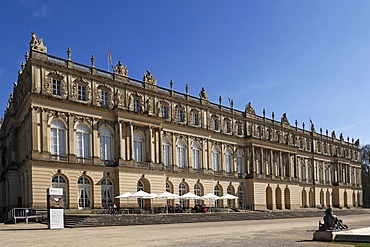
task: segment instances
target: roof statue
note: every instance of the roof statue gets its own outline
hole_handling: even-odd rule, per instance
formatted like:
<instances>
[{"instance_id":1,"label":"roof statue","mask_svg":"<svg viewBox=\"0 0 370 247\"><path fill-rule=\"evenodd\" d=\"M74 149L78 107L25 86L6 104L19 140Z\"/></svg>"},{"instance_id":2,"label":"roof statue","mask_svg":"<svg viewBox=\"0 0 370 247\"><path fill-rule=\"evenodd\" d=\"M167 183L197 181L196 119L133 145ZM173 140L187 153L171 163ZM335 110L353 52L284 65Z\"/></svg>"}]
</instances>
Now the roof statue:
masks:
<instances>
[{"instance_id":1,"label":"roof statue","mask_svg":"<svg viewBox=\"0 0 370 247\"><path fill-rule=\"evenodd\" d=\"M32 32L31 35L30 48L31 50L35 50L39 51L43 53L45 53L47 52L47 48L48 47L44 46L43 41L42 39L38 39L36 34Z\"/></svg>"},{"instance_id":2,"label":"roof statue","mask_svg":"<svg viewBox=\"0 0 370 247\"><path fill-rule=\"evenodd\" d=\"M150 84L152 85L156 85L157 82L155 78L148 69L147 71L146 69L146 73L144 75L143 79L144 83Z\"/></svg>"},{"instance_id":3,"label":"roof statue","mask_svg":"<svg viewBox=\"0 0 370 247\"><path fill-rule=\"evenodd\" d=\"M284 124L290 125L288 120L286 112L285 114L284 112L281 118L281 123Z\"/></svg>"},{"instance_id":4,"label":"roof statue","mask_svg":"<svg viewBox=\"0 0 370 247\"><path fill-rule=\"evenodd\" d=\"M128 74L128 71L126 67L122 65L121 61L118 61L118 64L115 66L113 68L114 73L119 75L126 76L127 78Z\"/></svg>"},{"instance_id":5,"label":"roof statue","mask_svg":"<svg viewBox=\"0 0 370 247\"><path fill-rule=\"evenodd\" d=\"M208 96L204 88L205 87L202 87L201 92L199 94L200 99L207 100L208 100Z\"/></svg>"},{"instance_id":6,"label":"roof statue","mask_svg":"<svg viewBox=\"0 0 370 247\"><path fill-rule=\"evenodd\" d=\"M253 114L255 114L255 109L251 106L251 102L248 102L248 103L245 108L246 113Z\"/></svg>"}]
</instances>

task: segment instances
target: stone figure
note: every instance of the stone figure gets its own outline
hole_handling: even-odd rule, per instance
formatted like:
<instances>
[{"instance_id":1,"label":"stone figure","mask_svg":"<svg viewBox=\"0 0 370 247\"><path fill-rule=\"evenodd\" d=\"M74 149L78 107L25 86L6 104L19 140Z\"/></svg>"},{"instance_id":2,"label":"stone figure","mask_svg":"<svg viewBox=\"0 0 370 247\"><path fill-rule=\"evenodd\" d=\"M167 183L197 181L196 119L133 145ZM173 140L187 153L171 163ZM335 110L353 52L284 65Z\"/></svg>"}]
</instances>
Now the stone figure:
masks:
<instances>
[{"instance_id":1,"label":"stone figure","mask_svg":"<svg viewBox=\"0 0 370 247\"><path fill-rule=\"evenodd\" d=\"M253 107L251 106L251 102L248 102L248 103L245 108L245 111L250 114L255 114L255 111Z\"/></svg>"},{"instance_id":2,"label":"stone figure","mask_svg":"<svg viewBox=\"0 0 370 247\"><path fill-rule=\"evenodd\" d=\"M284 112L281 118L281 123L284 124L288 124L289 126L289 121L288 120L286 112L285 114Z\"/></svg>"},{"instance_id":3,"label":"stone figure","mask_svg":"<svg viewBox=\"0 0 370 247\"><path fill-rule=\"evenodd\" d=\"M348 226L344 224L343 224L342 220L338 219L336 215L333 214L333 210L331 208L327 208L325 212L325 216L323 217L324 223L321 223L321 221L319 221L319 231L331 231L344 230L348 229Z\"/></svg>"},{"instance_id":4,"label":"stone figure","mask_svg":"<svg viewBox=\"0 0 370 247\"><path fill-rule=\"evenodd\" d=\"M200 93L199 92L200 99L208 100L208 97L206 92L203 86Z\"/></svg>"},{"instance_id":5,"label":"stone figure","mask_svg":"<svg viewBox=\"0 0 370 247\"><path fill-rule=\"evenodd\" d=\"M44 46L43 41L42 39L38 39L36 34L32 32L31 35L30 48L41 52L45 53L47 52L47 48Z\"/></svg>"},{"instance_id":6,"label":"stone figure","mask_svg":"<svg viewBox=\"0 0 370 247\"><path fill-rule=\"evenodd\" d=\"M144 84L145 83L153 85L156 85L157 82L155 78L148 69L147 71L146 69L146 72L143 77Z\"/></svg>"},{"instance_id":7,"label":"stone figure","mask_svg":"<svg viewBox=\"0 0 370 247\"><path fill-rule=\"evenodd\" d=\"M124 76L128 76L128 71L126 67L122 65L121 61L118 61L118 63L113 69L114 73L117 74Z\"/></svg>"}]
</instances>

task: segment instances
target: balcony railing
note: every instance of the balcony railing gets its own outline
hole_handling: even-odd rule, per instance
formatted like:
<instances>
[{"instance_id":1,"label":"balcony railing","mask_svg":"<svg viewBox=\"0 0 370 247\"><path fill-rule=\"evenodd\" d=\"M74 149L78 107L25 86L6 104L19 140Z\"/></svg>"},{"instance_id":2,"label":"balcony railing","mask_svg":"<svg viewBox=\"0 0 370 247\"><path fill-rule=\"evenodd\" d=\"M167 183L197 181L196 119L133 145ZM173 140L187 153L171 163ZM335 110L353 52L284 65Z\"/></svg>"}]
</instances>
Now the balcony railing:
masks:
<instances>
[{"instance_id":1,"label":"balcony railing","mask_svg":"<svg viewBox=\"0 0 370 247\"><path fill-rule=\"evenodd\" d=\"M57 155L51 154L53 155L50 155L51 160L60 161L68 161L68 157L67 156Z\"/></svg>"},{"instance_id":2,"label":"balcony railing","mask_svg":"<svg viewBox=\"0 0 370 247\"><path fill-rule=\"evenodd\" d=\"M101 160L102 164L106 166L116 166L116 162L115 164L114 160Z\"/></svg>"},{"instance_id":3,"label":"balcony railing","mask_svg":"<svg viewBox=\"0 0 370 247\"><path fill-rule=\"evenodd\" d=\"M140 162L136 162L136 166L140 168L144 168L149 169L149 163Z\"/></svg>"},{"instance_id":4,"label":"balcony railing","mask_svg":"<svg viewBox=\"0 0 370 247\"><path fill-rule=\"evenodd\" d=\"M91 158L87 158L77 157L77 163L90 164L92 163L92 159Z\"/></svg>"}]
</instances>

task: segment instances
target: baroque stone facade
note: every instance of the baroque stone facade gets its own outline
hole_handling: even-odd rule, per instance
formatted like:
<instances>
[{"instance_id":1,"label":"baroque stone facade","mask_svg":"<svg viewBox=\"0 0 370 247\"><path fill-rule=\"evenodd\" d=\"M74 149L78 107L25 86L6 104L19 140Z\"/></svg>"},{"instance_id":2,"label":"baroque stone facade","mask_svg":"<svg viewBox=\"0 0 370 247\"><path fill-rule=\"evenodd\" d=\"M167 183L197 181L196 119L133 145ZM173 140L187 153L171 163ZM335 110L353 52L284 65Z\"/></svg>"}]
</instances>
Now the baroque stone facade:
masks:
<instances>
[{"instance_id":1,"label":"baroque stone facade","mask_svg":"<svg viewBox=\"0 0 370 247\"><path fill-rule=\"evenodd\" d=\"M71 61L71 50L66 51L68 58L64 59L49 55L42 41L32 34L30 53L26 55L26 62L20 71L1 124L0 141L0 204L3 214L12 207L23 207L46 208L46 189L50 187L63 187L66 208L75 209L100 208L110 206L116 195L141 189L147 192L158 194L167 191L178 194L190 192L200 195L212 193L222 196L228 193L238 196L239 200L218 201L216 206L223 207L227 206L251 209L297 209L307 207L357 207L361 205L361 171L359 141L344 140L343 135L338 139L332 134L317 132L312 124L308 129L290 125L287 114L283 114L280 121L264 116L258 116L249 101L243 112L223 105L221 96L218 104L210 102L204 87L199 94L199 98L189 95L186 84L186 94L174 91L172 80L169 89L158 87L156 78L147 70L142 81L129 78L127 68L119 62L112 73L95 68L95 60L92 55L90 67ZM164 200L149 200L141 201L120 199L116 204L133 206L164 206ZM194 204L193 199L180 202L190 206Z\"/></svg>"}]
</instances>

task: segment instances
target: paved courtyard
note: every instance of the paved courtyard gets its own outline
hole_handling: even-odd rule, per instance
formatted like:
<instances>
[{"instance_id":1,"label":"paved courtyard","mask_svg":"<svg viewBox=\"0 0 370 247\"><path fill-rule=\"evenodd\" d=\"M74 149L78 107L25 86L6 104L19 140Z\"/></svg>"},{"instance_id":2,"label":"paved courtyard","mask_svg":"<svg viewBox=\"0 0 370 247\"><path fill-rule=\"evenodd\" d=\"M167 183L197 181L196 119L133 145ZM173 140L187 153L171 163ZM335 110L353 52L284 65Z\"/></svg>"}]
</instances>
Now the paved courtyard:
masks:
<instances>
[{"instance_id":1,"label":"paved courtyard","mask_svg":"<svg viewBox=\"0 0 370 247\"><path fill-rule=\"evenodd\" d=\"M321 219L316 217L306 218L262 220L237 221L176 224L131 226L97 227L64 229L62 230L48 230L46 225L38 224L26 224L8 225L0 224L0 246L267 246L337 246L344 247L349 245L316 242L312 241L312 234L318 227L318 220ZM337 216L353 229L361 228L370 226L370 214L352 215Z\"/></svg>"}]
</instances>

